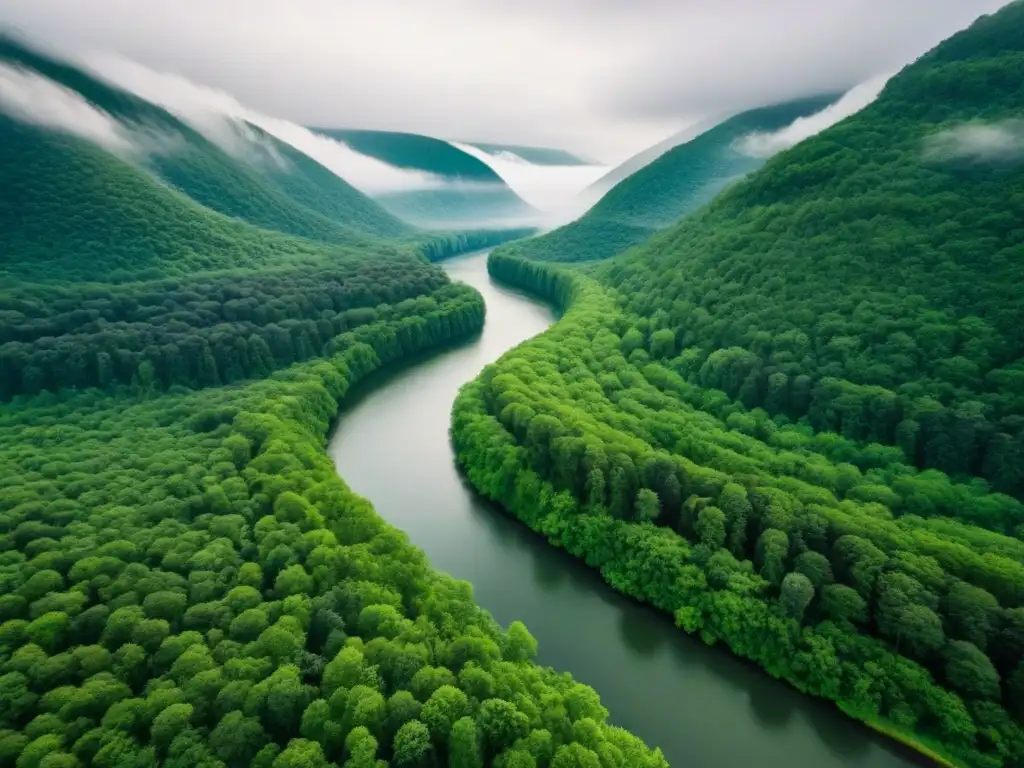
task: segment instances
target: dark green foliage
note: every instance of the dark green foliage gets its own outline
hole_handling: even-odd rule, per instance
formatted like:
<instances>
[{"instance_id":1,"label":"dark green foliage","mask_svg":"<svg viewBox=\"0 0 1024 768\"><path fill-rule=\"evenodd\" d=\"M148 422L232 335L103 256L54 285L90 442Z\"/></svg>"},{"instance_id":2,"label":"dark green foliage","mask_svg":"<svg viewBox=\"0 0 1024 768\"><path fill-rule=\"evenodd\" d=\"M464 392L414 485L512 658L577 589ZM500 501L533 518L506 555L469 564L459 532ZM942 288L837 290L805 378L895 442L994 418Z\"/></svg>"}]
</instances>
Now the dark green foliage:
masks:
<instances>
[{"instance_id":1,"label":"dark green foliage","mask_svg":"<svg viewBox=\"0 0 1024 768\"><path fill-rule=\"evenodd\" d=\"M772 132L827 106L835 96L801 100L748 111L727 120L669 151L614 186L581 218L542 236L503 248L501 253L537 260L576 262L607 258L647 239L658 230L665 228L709 201L725 186L764 164L765 160L740 152L734 144L745 135L756 132Z\"/></svg>"},{"instance_id":2,"label":"dark green foliage","mask_svg":"<svg viewBox=\"0 0 1024 768\"><path fill-rule=\"evenodd\" d=\"M571 702L594 696L587 688L529 661L536 644L520 624L506 632L471 602L468 586L431 570L422 554L344 485L321 447L331 421L350 386L384 364L464 338L483 324L481 297L466 286L432 284L442 273L408 262L385 265L321 290L418 296L375 308L371 320L327 338L327 356L243 385L159 395L130 391L47 394L0 406L0 584L7 599L0 637L0 756L12 764L94 765L349 766L449 764L464 766L480 765L480 750L502 748L521 736L559 734L555 747L572 742ZM161 287L171 304L187 295L212 315L227 312L230 282L197 277L191 282ZM146 295L126 286L97 297L98 307L122 320L174 314L171 305L149 313ZM601 720L598 737L635 766L666 766L663 757ZM235 276L269 312L293 294L273 294L275 276ZM289 274L290 288L315 300L314 274ZM88 303L73 289L60 295L48 322L61 318L60 301ZM434 668L440 688L430 688L425 671Z\"/></svg>"},{"instance_id":3,"label":"dark green foliage","mask_svg":"<svg viewBox=\"0 0 1024 768\"><path fill-rule=\"evenodd\" d=\"M374 307L395 303L398 314L430 312L436 305L431 298L399 303L442 288L446 280L440 271L410 257L383 257L373 261L357 256L335 259L327 266L201 276L113 286L90 284L75 286L19 286L0 295L0 399L47 390L128 385L146 391L180 385L196 387L262 376L275 369L321 354L333 337L352 327L385 318Z\"/></svg>"},{"instance_id":4,"label":"dark green foliage","mask_svg":"<svg viewBox=\"0 0 1024 768\"><path fill-rule=\"evenodd\" d=\"M937 131L978 117L1005 119L1024 109L1024 5L1017 3L963 33L896 77L874 106L776 158L705 209L641 247L588 270L527 261L496 251L488 262L492 276L554 302L565 314L551 330L503 357L460 393L453 413L453 443L472 484L552 542L596 567L613 587L674 615L678 626L710 643L722 643L803 691L835 701L847 713L975 767L1017 766L1024 751L1020 658L1024 648L1024 504L999 489L1017 492L1020 392L1009 372L1019 367L1023 304L1014 293L1024 261L1019 230L1008 223L1021 202L1022 166L953 168L925 163L927 139ZM648 522L636 510L652 510L661 510ZM897 351L911 356L897 368Z\"/></svg>"},{"instance_id":5,"label":"dark green foliage","mask_svg":"<svg viewBox=\"0 0 1024 768\"><path fill-rule=\"evenodd\" d=\"M486 229L463 231L450 234L441 233L428 237L421 247L421 254L433 263L460 254L483 249L531 235L535 230L528 228L518 228L516 229Z\"/></svg>"},{"instance_id":6,"label":"dark green foliage","mask_svg":"<svg viewBox=\"0 0 1024 768\"><path fill-rule=\"evenodd\" d=\"M0 160L4 181L0 194L0 274L38 280L128 280L199 271L324 258L325 248L317 244L252 227L204 208L181 193L167 188L145 171L84 140L16 122L0 114Z\"/></svg>"}]
</instances>

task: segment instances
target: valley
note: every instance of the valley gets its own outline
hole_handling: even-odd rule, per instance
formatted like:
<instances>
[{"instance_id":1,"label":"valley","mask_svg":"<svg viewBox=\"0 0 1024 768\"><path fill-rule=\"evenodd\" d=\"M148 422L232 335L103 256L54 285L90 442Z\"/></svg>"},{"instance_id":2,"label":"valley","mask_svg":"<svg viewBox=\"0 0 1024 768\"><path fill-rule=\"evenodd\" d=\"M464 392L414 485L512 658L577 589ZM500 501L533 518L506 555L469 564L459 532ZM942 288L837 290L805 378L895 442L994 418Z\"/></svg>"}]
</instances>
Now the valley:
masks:
<instances>
[{"instance_id":1,"label":"valley","mask_svg":"<svg viewBox=\"0 0 1024 768\"><path fill-rule=\"evenodd\" d=\"M149 9L167 27L154 36L127 5L81 26L59 0L0 13L0 768L664 768L682 766L1024 768L1024 0L841 14L823 5L813 21L779 4L694 14L688 7L589 8L519 6L495 16L481 5L401 9L269 0L257 15L218 1L196 26L182 10ZM755 17L778 34L750 39Z\"/></svg>"}]
</instances>

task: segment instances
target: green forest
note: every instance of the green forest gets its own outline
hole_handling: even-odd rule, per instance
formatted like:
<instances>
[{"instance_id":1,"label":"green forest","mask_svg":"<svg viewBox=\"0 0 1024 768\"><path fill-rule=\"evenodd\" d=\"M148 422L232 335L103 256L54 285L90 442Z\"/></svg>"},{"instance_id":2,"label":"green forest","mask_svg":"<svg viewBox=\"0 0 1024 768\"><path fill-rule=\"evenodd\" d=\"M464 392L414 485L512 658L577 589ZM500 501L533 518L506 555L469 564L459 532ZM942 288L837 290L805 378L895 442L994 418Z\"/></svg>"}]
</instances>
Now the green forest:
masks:
<instances>
[{"instance_id":1,"label":"green forest","mask_svg":"<svg viewBox=\"0 0 1024 768\"><path fill-rule=\"evenodd\" d=\"M894 77L874 105L780 155L665 232L598 265L568 266L526 260L517 244L495 250L488 264L493 277L555 303L565 314L552 329L509 353L463 389L454 407L452 433L458 459L474 486L559 547L587 561L616 589L672 615L680 629L750 660L804 692L833 701L846 713L939 760L982 768L1024 765L1024 305L1018 292L1024 281L1024 165L975 151L936 153L964 125L1016 120L1024 113L1024 4L1015 3L948 40ZM540 253L543 237L529 242L529 253Z\"/></svg>"},{"instance_id":2,"label":"green forest","mask_svg":"<svg viewBox=\"0 0 1024 768\"><path fill-rule=\"evenodd\" d=\"M0 730L0 767L358 768L668 766L661 753L611 723L595 691L535 662L537 642L519 621L503 628L473 601L472 586L431 569L422 552L347 487L324 450L329 430L352 387L380 368L472 339L484 325L485 305L476 290L452 282L432 261L527 234L521 230L422 233L396 219L312 160L278 144L288 167L260 173L216 149L158 108L4 38L0 55L52 78L118 118L173 130L194 147L156 162L121 157L67 133L0 117L0 196Z\"/></svg>"},{"instance_id":3,"label":"green forest","mask_svg":"<svg viewBox=\"0 0 1024 768\"><path fill-rule=\"evenodd\" d=\"M541 236L507 246L502 252L533 260L571 262L604 259L642 242L712 199L723 188L764 164L765 159L745 154L737 149L736 142L751 133L777 131L798 119L822 110L835 100L837 96L821 96L747 111L728 119L669 151L612 187L580 218Z\"/></svg>"}]
</instances>

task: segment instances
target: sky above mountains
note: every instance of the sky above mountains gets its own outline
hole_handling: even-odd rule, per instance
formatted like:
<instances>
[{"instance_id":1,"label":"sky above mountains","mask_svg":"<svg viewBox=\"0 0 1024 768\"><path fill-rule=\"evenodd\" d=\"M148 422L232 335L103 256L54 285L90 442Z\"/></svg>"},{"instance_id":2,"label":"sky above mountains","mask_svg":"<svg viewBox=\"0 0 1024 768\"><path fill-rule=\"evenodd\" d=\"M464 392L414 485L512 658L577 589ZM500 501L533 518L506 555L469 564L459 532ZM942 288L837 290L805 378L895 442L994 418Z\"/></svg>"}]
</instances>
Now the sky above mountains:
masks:
<instances>
[{"instance_id":1,"label":"sky above mountains","mask_svg":"<svg viewBox=\"0 0 1024 768\"><path fill-rule=\"evenodd\" d=\"M254 108L306 124L409 130L455 139L558 146L613 164L704 116L739 110L813 93L840 91L901 67L982 14L1007 4L1007 0L625 0L203 0L140 2L135 0L0 0L0 22L68 55L110 52L226 90Z\"/></svg>"}]
</instances>

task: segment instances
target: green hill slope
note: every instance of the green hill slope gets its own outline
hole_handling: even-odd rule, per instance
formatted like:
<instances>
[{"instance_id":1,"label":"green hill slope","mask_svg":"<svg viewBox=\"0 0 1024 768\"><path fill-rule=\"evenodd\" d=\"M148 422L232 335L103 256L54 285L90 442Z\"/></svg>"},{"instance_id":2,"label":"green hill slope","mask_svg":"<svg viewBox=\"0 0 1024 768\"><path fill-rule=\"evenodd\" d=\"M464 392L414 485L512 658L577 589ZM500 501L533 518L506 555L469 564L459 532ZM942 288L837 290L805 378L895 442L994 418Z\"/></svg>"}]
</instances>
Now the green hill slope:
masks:
<instances>
[{"instance_id":1,"label":"green hill slope","mask_svg":"<svg viewBox=\"0 0 1024 768\"><path fill-rule=\"evenodd\" d=\"M751 110L730 118L669 151L614 186L580 219L539 237L510 246L512 254L532 259L558 261L580 261L606 258L646 239L712 199L723 187L764 164L764 160L741 153L733 144L749 133L777 131L799 118L819 111L835 100L835 96L822 96Z\"/></svg>"},{"instance_id":2,"label":"green hill slope","mask_svg":"<svg viewBox=\"0 0 1024 768\"><path fill-rule=\"evenodd\" d=\"M326 129L316 128L317 132L343 142L356 151L400 168L437 176L437 187L396 191L379 194L374 198L392 214L417 226L431 229L494 226L521 226L536 219L538 212L519 197L489 165L447 142L434 138L410 133L347 129Z\"/></svg>"},{"instance_id":3,"label":"green hill slope","mask_svg":"<svg viewBox=\"0 0 1024 768\"><path fill-rule=\"evenodd\" d=\"M998 132L1002 120L1012 126L1024 112L1024 25L1024 6L1015 4L907 67L871 107L770 161L764 169L720 196L709 208L599 271L602 278L622 292L629 306L649 316L667 310L682 346L693 348L692 365L709 367L704 378L749 403L858 438L899 444L921 464L954 473L983 474L1000 488L1024 493L1021 434L1024 427L1024 306L1018 289L1024 279L1024 233L1018 216L1024 201L1024 167L1019 156L940 157L934 153L981 120ZM751 364L751 381L726 383L726 368ZM711 354L727 348L745 350L743 363ZM808 397L793 389L798 377L810 377ZM959 149L971 154L969 139Z\"/></svg>"},{"instance_id":4,"label":"green hill slope","mask_svg":"<svg viewBox=\"0 0 1024 768\"><path fill-rule=\"evenodd\" d=\"M803 692L835 702L844 712L948 765L1016 768L1024 755L1024 311L1019 289L1024 282L1024 131L1024 4L1017 2L982 20L897 74L873 105L773 159L690 217L636 248L593 266L564 266L492 253L491 275L559 303L564 313L552 329L506 354L460 393L453 410L452 445L473 486L553 542L597 569L613 587L672 615L679 629L745 657Z\"/></svg>"},{"instance_id":5,"label":"green hill slope","mask_svg":"<svg viewBox=\"0 0 1024 768\"><path fill-rule=\"evenodd\" d=\"M274 262L295 258L320 258L323 246L250 226L211 211L155 179L150 174L83 139L22 124L0 114L0 268L10 276L32 279L84 280L120 280Z\"/></svg>"},{"instance_id":6,"label":"green hill slope","mask_svg":"<svg viewBox=\"0 0 1024 768\"><path fill-rule=\"evenodd\" d=\"M91 76L82 70L39 53L10 38L0 37L0 61L29 69L81 95L84 99L125 124L138 127L165 140L154 150L141 154L138 159L152 172L208 208L266 229L333 243L360 242L359 233L388 236L405 233L410 229L361 193L311 159L262 132L256 133L278 156L288 161L285 169L270 163L251 164L233 157L162 108Z\"/></svg>"}]
</instances>

